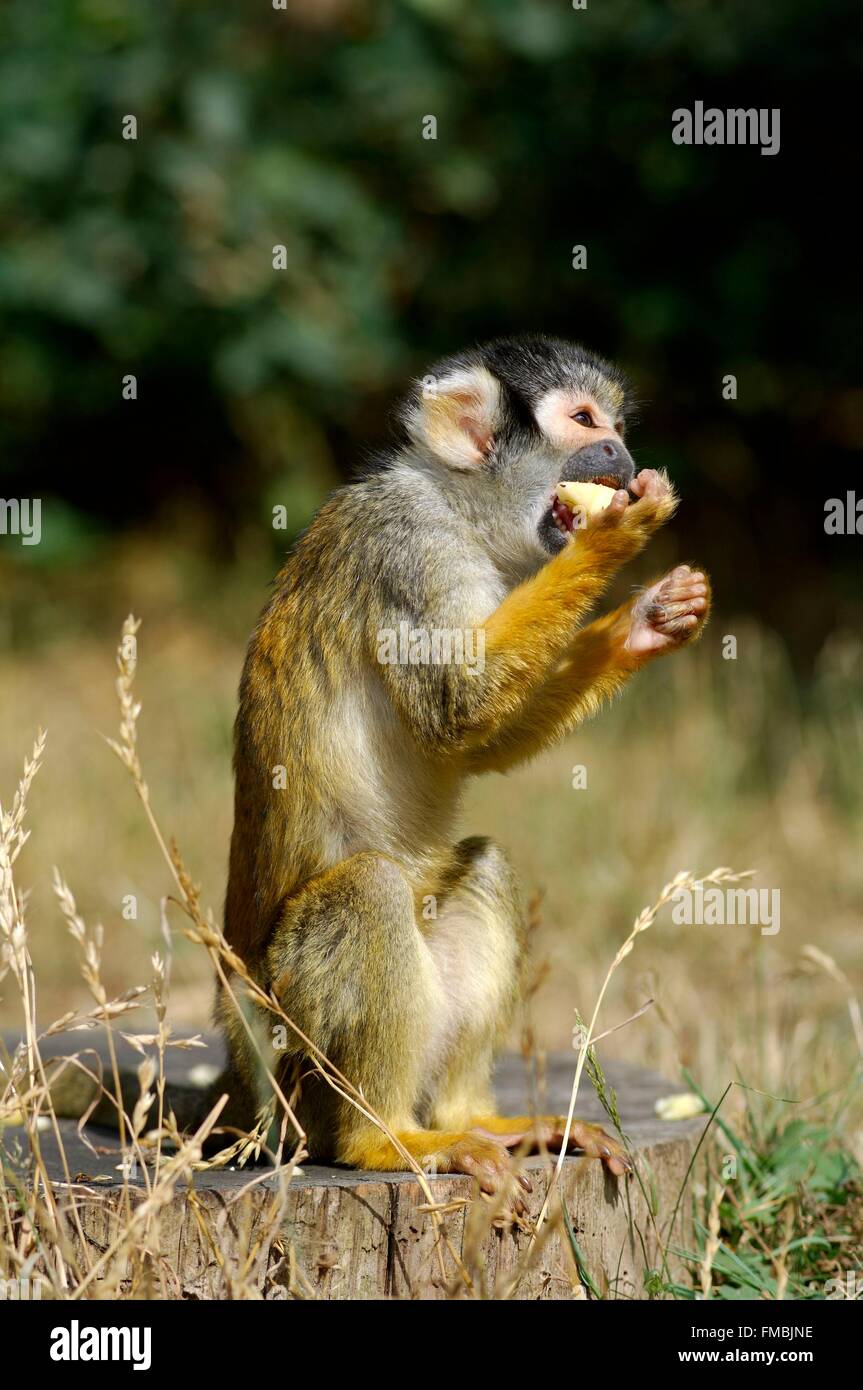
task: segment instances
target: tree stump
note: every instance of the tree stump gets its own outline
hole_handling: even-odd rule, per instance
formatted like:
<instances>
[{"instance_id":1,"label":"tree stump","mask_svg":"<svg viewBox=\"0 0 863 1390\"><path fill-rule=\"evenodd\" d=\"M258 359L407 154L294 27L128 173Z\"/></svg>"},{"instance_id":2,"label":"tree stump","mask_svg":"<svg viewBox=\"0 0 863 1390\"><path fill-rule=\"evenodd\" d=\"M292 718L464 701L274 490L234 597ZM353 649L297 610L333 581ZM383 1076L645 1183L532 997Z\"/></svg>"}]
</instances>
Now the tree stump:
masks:
<instances>
[{"instance_id":1,"label":"tree stump","mask_svg":"<svg viewBox=\"0 0 863 1390\"><path fill-rule=\"evenodd\" d=\"M271 1168L209 1169L186 1176L141 1214L134 1241L123 1248L122 1229L149 1194L145 1175L134 1169L123 1182L122 1155L116 1131L88 1123L82 1134L73 1119L59 1121L64 1158L51 1128L39 1129L43 1161L65 1207L74 1202L91 1263L119 1243L110 1265L113 1279L125 1280L144 1247L153 1259L153 1296L210 1299L239 1297L345 1299L422 1299L507 1296L522 1299L647 1298L649 1277L688 1280L677 1250L693 1250L691 1177L686 1178L707 1117L665 1123L655 1113L656 1099L683 1089L653 1072L618 1061L605 1068L636 1163L636 1175L618 1182L606 1175L598 1162L576 1156L565 1159L558 1190L565 1206L553 1198L544 1234L532 1243L532 1230L546 1195L554 1161L537 1156L523 1161L534 1191L524 1197L525 1214L519 1221L490 1224L491 1202L477 1198L472 1180L458 1175L428 1176L428 1185L441 1212L437 1220L426 1210L427 1198L414 1174L367 1172L306 1162L285 1182L285 1171ZM180 1120L190 1097L199 1098L201 1063L217 1069L222 1061L219 1039L208 1036L206 1051L168 1051L169 1097ZM526 1068L522 1058L507 1054L499 1060L494 1083L501 1113L530 1113ZM542 1110L566 1113L577 1055L572 1053L547 1057ZM44 1044L43 1056L67 1056L74 1050L99 1053L106 1077L110 1075L103 1035L93 1031L73 1046L69 1034ZM24 1169L32 1162L23 1129L0 1129L0 1156ZM610 1124L585 1077L576 1111L580 1117ZM135 1075L141 1056L118 1038L117 1048L123 1076Z\"/></svg>"}]
</instances>

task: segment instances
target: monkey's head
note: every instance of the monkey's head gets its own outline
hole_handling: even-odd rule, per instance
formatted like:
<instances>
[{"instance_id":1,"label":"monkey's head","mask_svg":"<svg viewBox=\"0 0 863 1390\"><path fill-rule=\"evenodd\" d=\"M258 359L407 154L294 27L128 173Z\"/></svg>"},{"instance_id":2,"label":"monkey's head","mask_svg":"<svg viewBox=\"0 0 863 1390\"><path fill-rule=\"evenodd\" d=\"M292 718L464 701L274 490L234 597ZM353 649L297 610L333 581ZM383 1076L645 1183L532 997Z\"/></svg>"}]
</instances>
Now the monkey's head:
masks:
<instances>
[{"instance_id":1,"label":"monkey's head","mask_svg":"<svg viewBox=\"0 0 863 1390\"><path fill-rule=\"evenodd\" d=\"M414 465L435 472L452 504L468 517L478 536L503 571L520 578L573 541L573 516L556 501L555 488L563 480L595 482L626 489L635 475L635 465L623 442L628 396L625 380L616 368L574 344L538 335L498 340L440 362L418 381L403 407L402 418L412 444L409 456Z\"/></svg>"}]
</instances>

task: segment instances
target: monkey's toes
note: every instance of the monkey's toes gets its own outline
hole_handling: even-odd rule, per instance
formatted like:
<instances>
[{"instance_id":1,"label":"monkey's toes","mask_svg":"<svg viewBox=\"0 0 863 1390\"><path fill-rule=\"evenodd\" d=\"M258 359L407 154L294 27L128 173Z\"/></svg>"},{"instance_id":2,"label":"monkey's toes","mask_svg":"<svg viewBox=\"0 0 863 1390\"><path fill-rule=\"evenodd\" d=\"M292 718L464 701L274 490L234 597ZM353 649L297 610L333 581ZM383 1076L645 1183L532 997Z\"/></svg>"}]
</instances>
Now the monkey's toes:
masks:
<instances>
[{"instance_id":1,"label":"monkey's toes","mask_svg":"<svg viewBox=\"0 0 863 1390\"><path fill-rule=\"evenodd\" d=\"M604 1131L600 1125L574 1119L570 1131L569 1146L582 1150L587 1156L601 1160L606 1169L614 1176L619 1177L634 1170L632 1161L621 1143ZM565 1129L565 1118L562 1122L562 1133Z\"/></svg>"},{"instance_id":2,"label":"monkey's toes","mask_svg":"<svg viewBox=\"0 0 863 1390\"><path fill-rule=\"evenodd\" d=\"M483 1192L493 1195L516 1186L526 1193L532 1192L532 1185L524 1174L515 1172L511 1164L509 1152L502 1144L474 1133L470 1133L455 1141L445 1155L446 1171L463 1173L475 1179ZM516 1193L513 1199L513 1206L517 1213L522 1214L525 1207Z\"/></svg>"}]
</instances>

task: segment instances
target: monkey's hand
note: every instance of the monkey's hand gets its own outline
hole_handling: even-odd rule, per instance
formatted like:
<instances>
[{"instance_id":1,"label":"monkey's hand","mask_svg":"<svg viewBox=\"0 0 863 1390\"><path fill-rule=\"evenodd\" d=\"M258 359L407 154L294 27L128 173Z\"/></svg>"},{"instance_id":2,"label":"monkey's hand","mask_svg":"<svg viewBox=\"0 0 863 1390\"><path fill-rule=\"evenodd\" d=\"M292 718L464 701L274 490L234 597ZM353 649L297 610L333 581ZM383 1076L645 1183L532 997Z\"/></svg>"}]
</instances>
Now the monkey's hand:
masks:
<instances>
[{"instance_id":1,"label":"monkey's hand","mask_svg":"<svg viewBox=\"0 0 863 1390\"><path fill-rule=\"evenodd\" d=\"M678 499L666 474L658 470L646 469L638 473L630 485L628 492L621 489L615 492L607 508L590 519L585 529L585 537L592 541L601 539L603 533L618 531L628 534L635 543L635 548L640 550L649 539L673 514L678 504Z\"/></svg>"},{"instance_id":2,"label":"monkey's hand","mask_svg":"<svg viewBox=\"0 0 863 1390\"><path fill-rule=\"evenodd\" d=\"M623 648L640 664L656 656L667 653L701 635L709 615L711 600L710 583L705 573L683 564L639 594L632 604L630 626Z\"/></svg>"}]
</instances>

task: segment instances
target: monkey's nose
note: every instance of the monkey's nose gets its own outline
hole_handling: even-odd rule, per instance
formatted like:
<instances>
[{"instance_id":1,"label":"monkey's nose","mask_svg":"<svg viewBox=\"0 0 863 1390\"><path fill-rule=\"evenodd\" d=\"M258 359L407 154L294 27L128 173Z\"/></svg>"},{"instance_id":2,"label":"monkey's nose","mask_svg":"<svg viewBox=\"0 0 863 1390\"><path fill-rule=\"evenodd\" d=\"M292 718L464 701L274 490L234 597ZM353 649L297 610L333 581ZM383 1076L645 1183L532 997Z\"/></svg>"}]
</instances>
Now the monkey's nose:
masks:
<instances>
[{"instance_id":1,"label":"monkey's nose","mask_svg":"<svg viewBox=\"0 0 863 1390\"><path fill-rule=\"evenodd\" d=\"M635 474L634 461L623 443L606 438L585 446L570 457L565 466L565 475L568 480L579 481L602 481L619 488L626 488Z\"/></svg>"}]
</instances>

